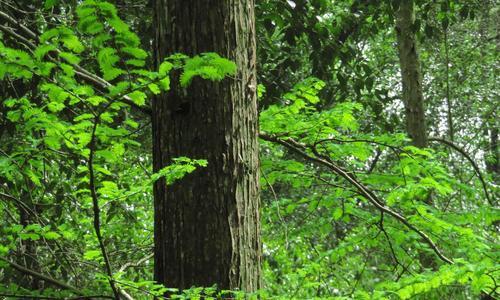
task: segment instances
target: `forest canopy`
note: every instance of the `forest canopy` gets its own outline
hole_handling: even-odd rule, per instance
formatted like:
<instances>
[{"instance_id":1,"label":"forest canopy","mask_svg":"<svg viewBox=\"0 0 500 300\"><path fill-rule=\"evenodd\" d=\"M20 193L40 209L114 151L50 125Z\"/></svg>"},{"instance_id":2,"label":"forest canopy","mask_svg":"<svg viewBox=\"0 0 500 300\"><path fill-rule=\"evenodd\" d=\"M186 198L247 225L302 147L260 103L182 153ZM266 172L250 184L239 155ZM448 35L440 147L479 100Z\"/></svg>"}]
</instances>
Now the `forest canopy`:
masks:
<instances>
[{"instance_id":1,"label":"forest canopy","mask_svg":"<svg viewBox=\"0 0 500 300\"><path fill-rule=\"evenodd\" d=\"M0 299L498 299L500 291L499 213L499 92L500 6L494 0L209 0L0 0Z\"/></svg>"}]
</instances>

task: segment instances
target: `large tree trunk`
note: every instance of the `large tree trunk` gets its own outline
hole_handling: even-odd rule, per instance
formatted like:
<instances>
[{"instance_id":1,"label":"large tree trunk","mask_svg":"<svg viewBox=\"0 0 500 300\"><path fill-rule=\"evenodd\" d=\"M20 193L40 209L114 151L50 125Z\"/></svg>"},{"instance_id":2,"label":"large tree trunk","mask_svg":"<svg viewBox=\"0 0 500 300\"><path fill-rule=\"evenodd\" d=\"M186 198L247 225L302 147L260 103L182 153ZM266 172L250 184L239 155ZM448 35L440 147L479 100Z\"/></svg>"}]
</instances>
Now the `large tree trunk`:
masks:
<instances>
[{"instance_id":1,"label":"large tree trunk","mask_svg":"<svg viewBox=\"0 0 500 300\"><path fill-rule=\"evenodd\" d=\"M160 63L167 56L176 53L194 55L206 52L215 52L234 61L239 69L236 78L227 78L218 84L196 78L187 89L181 89L177 83L173 82L171 91L153 100L153 149L154 167L156 171L172 162L173 158L181 156L208 159L208 166L198 170L172 185L167 187L162 179L154 185L155 211L155 280L168 286L184 289L193 286L210 286L216 283L220 289L239 289L253 291L259 288L261 256L259 205L258 121L256 92L254 0L221 0L217 1L181 0L155 0L153 8L155 15L155 51L156 63Z\"/></svg>"},{"instance_id":2,"label":"large tree trunk","mask_svg":"<svg viewBox=\"0 0 500 300\"><path fill-rule=\"evenodd\" d=\"M402 79L403 99L405 106L405 111L407 132L415 146L420 147L427 147L427 133L425 115L424 99L422 88L422 77L414 25L415 21L414 8L414 4L412 0L404 0L400 1L399 8L396 13L396 30Z\"/></svg>"}]
</instances>

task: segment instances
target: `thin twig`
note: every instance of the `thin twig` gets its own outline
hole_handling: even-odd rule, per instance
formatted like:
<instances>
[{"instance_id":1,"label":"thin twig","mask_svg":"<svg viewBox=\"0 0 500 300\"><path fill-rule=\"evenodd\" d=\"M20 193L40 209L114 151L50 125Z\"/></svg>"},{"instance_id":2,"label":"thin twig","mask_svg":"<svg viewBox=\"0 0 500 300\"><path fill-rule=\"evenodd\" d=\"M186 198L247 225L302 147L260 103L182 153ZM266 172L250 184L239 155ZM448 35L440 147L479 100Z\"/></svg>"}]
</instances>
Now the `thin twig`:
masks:
<instances>
[{"instance_id":1,"label":"thin twig","mask_svg":"<svg viewBox=\"0 0 500 300\"><path fill-rule=\"evenodd\" d=\"M111 288L116 298L116 299L120 299L120 294L116 286L113 278L113 274L109 258L107 254L105 245L102 237L100 225L100 210L97 193L96 194L95 178L93 162L96 145L96 132L99 122L99 115L94 120L94 124L91 135L91 139L89 145L89 150L90 150L88 162L89 178L89 187L93 204L93 212L94 218L93 222L94 228L102 254L104 259L106 271L109 278L108 280Z\"/></svg>"}]
</instances>

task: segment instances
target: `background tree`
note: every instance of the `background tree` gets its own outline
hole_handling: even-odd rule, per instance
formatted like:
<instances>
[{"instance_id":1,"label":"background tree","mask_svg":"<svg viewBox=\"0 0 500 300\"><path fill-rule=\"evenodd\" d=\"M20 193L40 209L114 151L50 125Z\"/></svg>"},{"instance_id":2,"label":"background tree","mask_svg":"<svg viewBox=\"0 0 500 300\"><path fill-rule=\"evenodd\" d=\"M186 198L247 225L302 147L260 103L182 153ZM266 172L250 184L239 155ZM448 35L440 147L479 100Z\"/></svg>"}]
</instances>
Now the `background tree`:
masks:
<instances>
[{"instance_id":1,"label":"background tree","mask_svg":"<svg viewBox=\"0 0 500 300\"><path fill-rule=\"evenodd\" d=\"M417 41L415 32L418 30L415 23L414 1L400 1L396 11L396 29L401 70L402 84L402 98L405 105L406 128L409 136L412 140L414 145L418 147L427 147L427 129L425 113L425 104L423 92L422 76L419 58Z\"/></svg>"}]
</instances>

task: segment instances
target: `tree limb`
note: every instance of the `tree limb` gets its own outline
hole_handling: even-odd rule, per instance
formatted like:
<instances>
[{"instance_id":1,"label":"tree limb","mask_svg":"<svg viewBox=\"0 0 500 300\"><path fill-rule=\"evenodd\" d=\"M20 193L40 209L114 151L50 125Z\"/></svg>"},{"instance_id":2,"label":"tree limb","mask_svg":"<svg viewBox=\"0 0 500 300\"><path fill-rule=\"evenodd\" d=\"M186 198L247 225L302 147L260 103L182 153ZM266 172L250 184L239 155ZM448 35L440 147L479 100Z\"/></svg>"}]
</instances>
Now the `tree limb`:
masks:
<instances>
[{"instance_id":1,"label":"tree limb","mask_svg":"<svg viewBox=\"0 0 500 300\"><path fill-rule=\"evenodd\" d=\"M94 124L91 135L91 139L89 144L89 148L90 152L88 161L89 179L89 187L91 195L93 206L93 222L94 228L101 252L103 256L107 275L110 276L108 280L111 288L112 289L116 299L120 299L120 294L118 289L115 284L112 271L110 262L104 243L101 232L100 223L100 210L97 193L96 194L95 178L93 162L96 145L96 132L99 122L99 115L95 117Z\"/></svg>"},{"instance_id":2,"label":"tree limb","mask_svg":"<svg viewBox=\"0 0 500 300\"><path fill-rule=\"evenodd\" d=\"M380 211L392 216L411 230L418 234L422 239L434 252L441 260L449 264L453 264L453 261L444 255L431 238L425 233L409 222L405 217L394 211L383 203L376 195L347 171L343 169L328 158L318 153L314 147L302 144L290 138L282 139L262 132L258 135L261 139L279 144L298 154L306 159L328 168L352 184L359 192L366 199ZM310 147L314 154L314 156L310 155L305 150Z\"/></svg>"},{"instance_id":3,"label":"tree limb","mask_svg":"<svg viewBox=\"0 0 500 300\"><path fill-rule=\"evenodd\" d=\"M0 256L0 260L5 262L7 263L13 268L17 270L22 273L35 277L59 287L73 292L78 295L84 296L85 294L80 290L68 284L55 279L48 276L27 268Z\"/></svg>"},{"instance_id":4,"label":"tree limb","mask_svg":"<svg viewBox=\"0 0 500 300\"><path fill-rule=\"evenodd\" d=\"M495 205L489 194L487 187L487 185L481 172L480 169L473 159L468 155L466 151L457 145L452 142L442 138L434 137L429 137L428 140L438 142L450 147L451 148L455 150L464 156L471 164L472 165L475 172L482 185L482 187L484 191L485 196L489 204L493 206Z\"/></svg>"}]
</instances>

